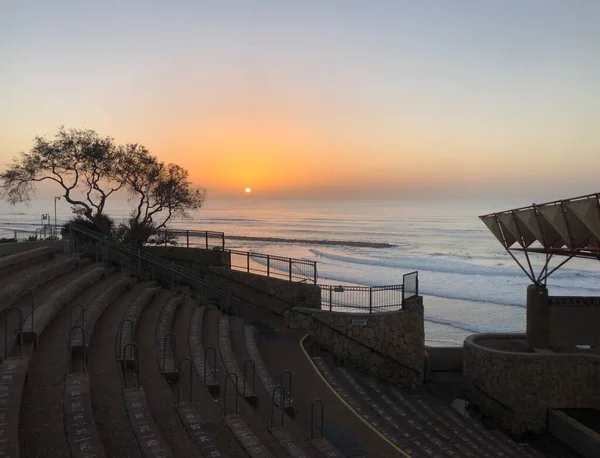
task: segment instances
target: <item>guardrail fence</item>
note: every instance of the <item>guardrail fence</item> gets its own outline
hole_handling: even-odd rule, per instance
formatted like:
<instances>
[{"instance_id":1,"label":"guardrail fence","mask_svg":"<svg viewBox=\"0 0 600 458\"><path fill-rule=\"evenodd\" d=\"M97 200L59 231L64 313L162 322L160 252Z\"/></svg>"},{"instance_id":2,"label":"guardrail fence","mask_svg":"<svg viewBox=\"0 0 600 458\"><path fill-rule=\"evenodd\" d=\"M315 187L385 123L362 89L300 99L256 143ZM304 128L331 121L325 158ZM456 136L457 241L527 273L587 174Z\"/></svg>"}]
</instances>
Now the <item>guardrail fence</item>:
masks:
<instances>
[{"instance_id":1,"label":"guardrail fence","mask_svg":"<svg viewBox=\"0 0 600 458\"><path fill-rule=\"evenodd\" d=\"M405 300L418 295L418 272L416 271L403 276L403 284L380 286L331 285L319 285L321 292L321 299L322 307L331 311L362 312L374 313L384 311L396 310L403 308Z\"/></svg>"},{"instance_id":2,"label":"guardrail fence","mask_svg":"<svg viewBox=\"0 0 600 458\"><path fill-rule=\"evenodd\" d=\"M225 248L225 236L223 232L172 229L167 229L158 232L154 240L157 245L164 245L175 244L189 248L197 248L214 249L218 248L223 249Z\"/></svg>"},{"instance_id":3,"label":"guardrail fence","mask_svg":"<svg viewBox=\"0 0 600 458\"><path fill-rule=\"evenodd\" d=\"M231 263L231 268L236 270L268 276L282 278L292 281L317 283L317 272L316 261L292 258L235 250L224 250L230 253Z\"/></svg>"},{"instance_id":4,"label":"guardrail fence","mask_svg":"<svg viewBox=\"0 0 600 458\"><path fill-rule=\"evenodd\" d=\"M178 266L174 263L170 263L159 257L151 255L145 251L115 241L98 233L73 225L71 229L71 251L84 254L93 257L98 261L115 264L123 270L126 270L138 275L142 280L155 282L167 287L178 288L188 288L197 294L218 302L218 306L233 310L239 307L238 299L215 285L206 282L205 278L200 278L189 273L189 271Z\"/></svg>"},{"instance_id":5,"label":"guardrail fence","mask_svg":"<svg viewBox=\"0 0 600 458\"><path fill-rule=\"evenodd\" d=\"M18 242L29 241L52 240L58 240L59 232L53 225L46 225L35 230L29 230L6 228L0 228L0 242Z\"/></svg>"}]
</instances>

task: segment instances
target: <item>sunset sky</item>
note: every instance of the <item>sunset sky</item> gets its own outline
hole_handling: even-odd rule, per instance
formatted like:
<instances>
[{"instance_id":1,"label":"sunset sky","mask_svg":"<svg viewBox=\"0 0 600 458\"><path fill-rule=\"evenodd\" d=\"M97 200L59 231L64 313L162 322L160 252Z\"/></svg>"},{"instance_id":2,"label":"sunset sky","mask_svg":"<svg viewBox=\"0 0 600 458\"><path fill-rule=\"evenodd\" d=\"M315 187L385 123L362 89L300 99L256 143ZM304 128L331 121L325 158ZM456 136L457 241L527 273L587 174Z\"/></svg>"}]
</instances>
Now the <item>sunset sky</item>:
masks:
<instances>
[{"instance_id":1,"label":"sunset sky","mask_svg":"<svg viewBox=\"0 0 600 458\"><path fill-rule=\"evenodd\" d=\"M398 198L418 196L459 196L511 194L545 196L549 199L600 191L600 0L416 1L355 1L351 0L285 1L22 1L0 0L0 169L18 152L30 149L34 135L52 136L59 126L91 128L120 142L142 142L160 158L189 168L193 181L206 187L210 198L247 196L243 189L250 186L257 197L325 197Z\"/></svg>"}]
</instances>

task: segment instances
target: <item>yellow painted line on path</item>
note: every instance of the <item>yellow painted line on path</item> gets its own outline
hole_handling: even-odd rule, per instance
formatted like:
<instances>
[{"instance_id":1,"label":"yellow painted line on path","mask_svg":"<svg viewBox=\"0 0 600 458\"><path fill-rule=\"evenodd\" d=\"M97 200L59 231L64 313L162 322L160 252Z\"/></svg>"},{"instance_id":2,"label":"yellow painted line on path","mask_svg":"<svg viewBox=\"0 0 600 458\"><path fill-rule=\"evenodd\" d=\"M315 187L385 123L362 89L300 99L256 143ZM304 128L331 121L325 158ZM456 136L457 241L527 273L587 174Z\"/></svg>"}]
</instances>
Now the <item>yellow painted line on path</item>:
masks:
<instances>
[{"instance_id":1,"label":"yellow painted line on path","mask_svg":"<svg viewBox=\"0 0 600 458\"><path fill-rule=\"evenodd\" d=\"M310 334L306 334L300 341L299 344L302 351L317 374L326 385L334 394L342 404L343 404L357 417L368 427L383 440L389 444L394 449L406 458L413 458L408 453L401 449L387 438L364 418L344 400L341 396L330 384L323 375L303 346L304 341Z\"/></svg>"}]
</instances>

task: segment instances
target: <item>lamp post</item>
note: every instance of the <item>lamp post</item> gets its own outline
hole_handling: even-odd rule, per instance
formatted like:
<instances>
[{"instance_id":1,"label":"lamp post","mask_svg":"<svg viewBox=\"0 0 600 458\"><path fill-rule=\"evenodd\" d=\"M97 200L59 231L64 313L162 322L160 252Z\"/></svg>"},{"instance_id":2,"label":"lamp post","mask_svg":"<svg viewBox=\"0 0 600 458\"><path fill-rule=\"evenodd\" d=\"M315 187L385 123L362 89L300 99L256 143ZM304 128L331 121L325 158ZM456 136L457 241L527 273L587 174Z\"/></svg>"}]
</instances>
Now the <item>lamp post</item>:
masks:
<instances>
[{"instance_id":1,"label":"lamp post","mask_svg":"<svg viewBox=\"0 0 600 458\"><path fill-rule=\"evenodd\" d=\"M57 237L57 200L60 200L60 197L56 196L54 198L54 217L55 215L54 222L54 232L55 232L54 236Z\"/></svg>"}]
</instances>

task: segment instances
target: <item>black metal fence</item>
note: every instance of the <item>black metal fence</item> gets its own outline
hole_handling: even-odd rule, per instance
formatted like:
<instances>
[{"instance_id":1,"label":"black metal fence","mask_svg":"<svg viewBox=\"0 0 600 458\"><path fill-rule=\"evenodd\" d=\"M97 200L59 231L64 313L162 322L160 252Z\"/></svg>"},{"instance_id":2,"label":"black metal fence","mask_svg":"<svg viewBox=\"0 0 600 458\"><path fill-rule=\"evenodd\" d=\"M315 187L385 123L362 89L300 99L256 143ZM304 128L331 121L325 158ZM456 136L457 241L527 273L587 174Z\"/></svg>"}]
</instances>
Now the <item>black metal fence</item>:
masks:
<instances>
[{"instance_id":1,"label":"black metal fence","mask_svg":"<svg viewBox=\"0 0 600 458\"><path fill-rule=\"evenodd\" d=\"M317 283L317 272L316 261L312 261L301 259L284 257L237 250L224 250L230 253L231 263L231 268L236 270L268 276L286 279L290 281L306 282Z\"/></svg>"},{"instance_id":2,"label":"black metal fence","mask_svg":"<svg viewBox=\"0 0 600 458\"><path fill-rule=\"evenodd\" d=\"M32 230L5 228L0 227L0 241L9 242L36 241L45 240L57 240L60 234L56 227L51 225L45 225L34 230Z\"/></svg>"},{"instance_id":3,"label":"black metal fence","mask_svg":"<svg viewBox=\"0 0 600 458\"><path fill-rule=\"evenodd\" d=\"M407 299L412 298L410 297L418 296L419 288L418 271L414 271L403 275L403 290L402 297L403 303Z\"/></svg>"},{"instance_id":4,"label":"black metal fence","mask_svg":"<svg viewBox=\"0 0 600 458\"><path fill-rule=\"evenodd\" d=\"M415 271L403 276L403 284L380 286L331 285L319 285L321 289L321 298L322 308L332 311L337 311L371 313L401 309L405 301L410 298L418 295L418 272Z\"/></svg>"},{"instance_id":5,"label":"black metal fence","mask_svg":"<svg viewBox=\"0 0 600 458\"><path fill-rule=\"evenodd\" d=\"M227 309L239 309L239 300L228 292L208 282L203 278L196 276L187 269L180 267L176 264L150 254L140 249L123 244L108 238L98 233L73 225L71 229L70 243L72 252L85 254L97 260L117 266L122 270L129 271L137 275L144 281L152 281L162 286L174 288L187 288L199 295L214 300L218 300L220 306Z\"/></svg>"},{"instance_id":6,"label":"black metal fence","mask_svg":"<svg viewBox=\"0 0 600 458\"><path fill-rule=\"evenodd\" d=\"M153 241L156 245L173 245L184 246L188 248L221 249L225 249L225 237L224 232L187 230L173 229L166 229L158 232Z\"/></svg>"}]
</instances>

